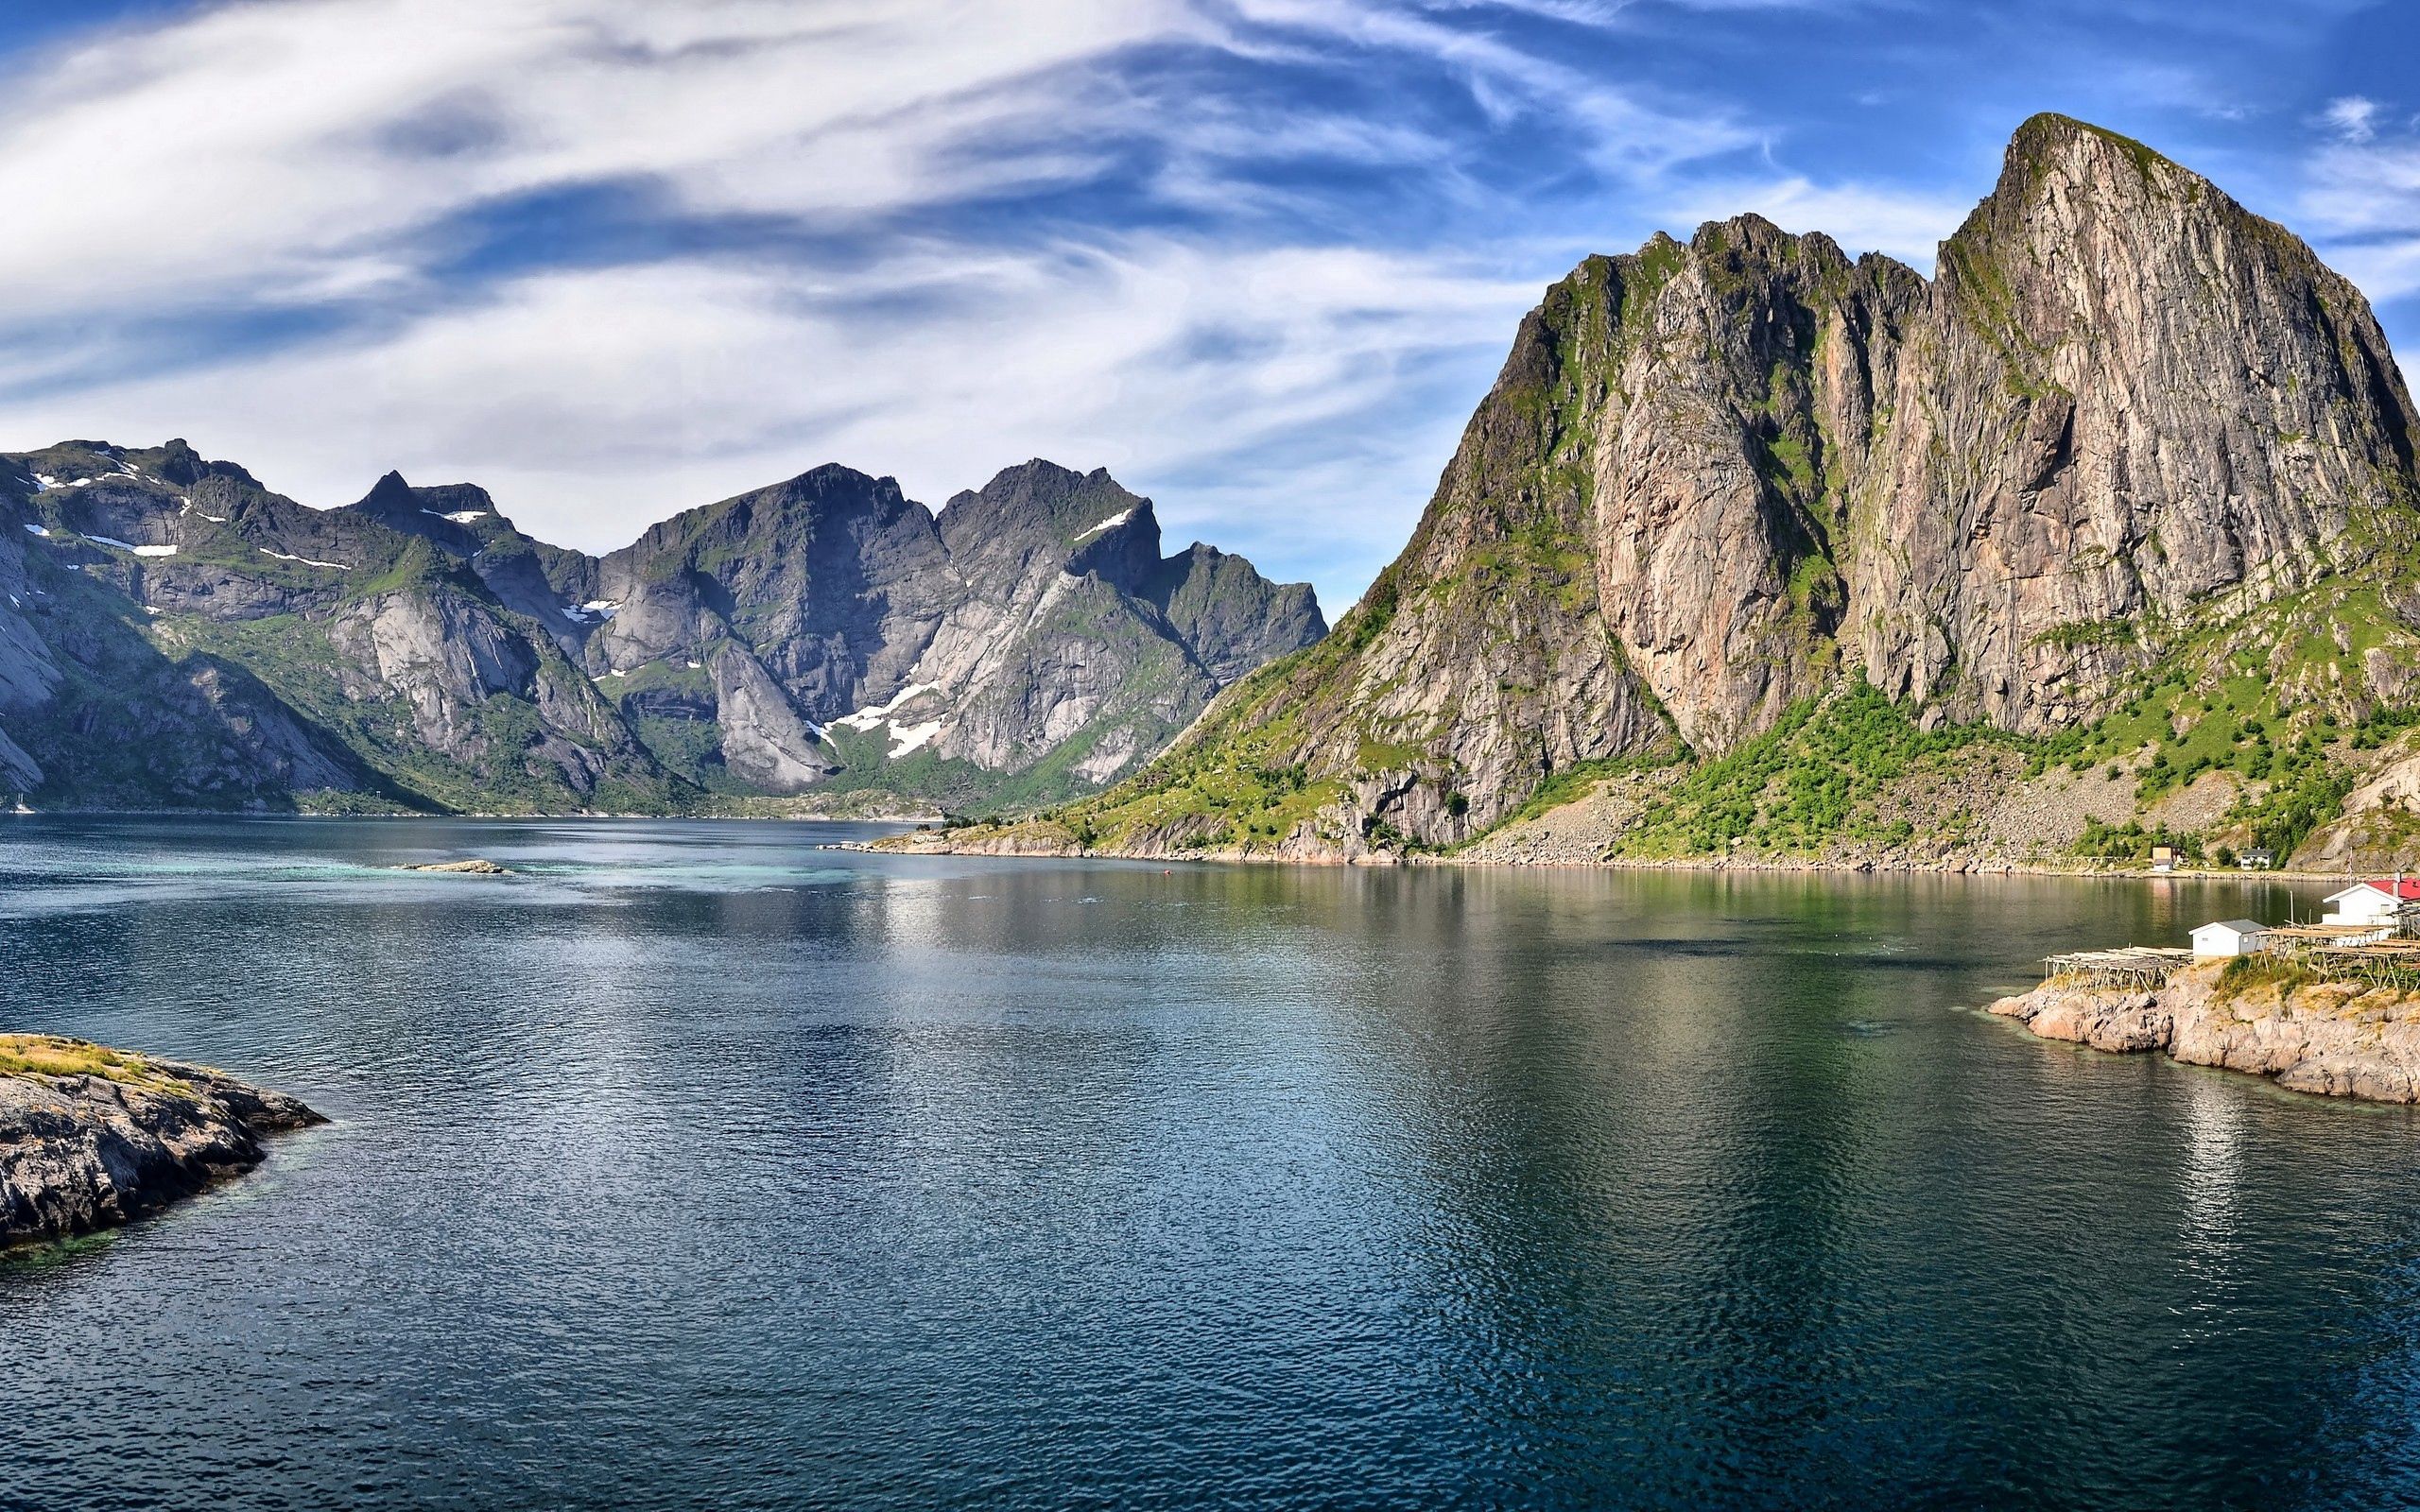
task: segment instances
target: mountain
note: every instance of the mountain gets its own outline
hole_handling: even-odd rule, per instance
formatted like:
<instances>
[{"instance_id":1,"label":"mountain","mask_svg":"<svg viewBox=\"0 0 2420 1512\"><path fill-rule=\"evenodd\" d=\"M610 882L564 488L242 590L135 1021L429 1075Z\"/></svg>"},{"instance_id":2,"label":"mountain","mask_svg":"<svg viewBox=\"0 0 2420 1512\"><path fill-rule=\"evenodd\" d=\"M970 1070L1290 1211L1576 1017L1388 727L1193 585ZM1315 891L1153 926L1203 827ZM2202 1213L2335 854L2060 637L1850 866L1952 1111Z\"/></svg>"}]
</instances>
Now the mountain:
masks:
<instances>
[{"instance_id":1,"label":"mountain","mask_svg":"<svg viewBox=\"0 0 2420 1512\"><path fill-rule=\"evenodd\" d=\"M558 587L602 620L587 640L584 665L650 731L683 719L719 722L725 773L774 792L870 781L955 799L984 793L993 800L1088 790L1155 752L1233 679L1326 632L1308 587L1270 585L1245 562L1202 545L1163 560L1153 507L1098 471L1085 476L1037 459L952 499L938 516L902 496L895 483L835 467L676 517L595 563L556 565ZM697 780L716 782L709 757Z\"/></svg>"},{"instance_id":2,"label":"mountain","mask_svg":"<svg viewBox=\"0 0 2420 1512\"><path fill-rule=\"evenodd\" d=\"M1085 792L1150 755L1236 677L1325 632L1308 588L1268 584L1247 563L1201 545L1163 560L1151 506L1111 481L1033 461L935 515L885 480L834 466L676 517L602 559L532 540L475 486L415 487L394 472L343 508L307 509L179 440L143 451L84 440L0 459L0 787L45 806L686 812L786 797L976 807Z\"/></svg>"},{"instance_id":3,"label":"mountain","mask_svg":"<svg viewBox=\"0 0 2420 1512\"><path fill-rule=\"evenodd\" d=\"M1326 641L1242 680L1174 747L1125 786L1022 831L968 843L1340 857L1479 847L1575 799L1594 805L1583 855L2037 856L2175 828L2201 841L2320 838L2374 751L2396 747L2420 696L2420 421L2365 300L2290 234L2140 143L2048 114L2016 132L1996 187L1941 249L1936 278L1746 215L1579 266L1527 318L1409 544Z\"/></svg>"}]
</instances>

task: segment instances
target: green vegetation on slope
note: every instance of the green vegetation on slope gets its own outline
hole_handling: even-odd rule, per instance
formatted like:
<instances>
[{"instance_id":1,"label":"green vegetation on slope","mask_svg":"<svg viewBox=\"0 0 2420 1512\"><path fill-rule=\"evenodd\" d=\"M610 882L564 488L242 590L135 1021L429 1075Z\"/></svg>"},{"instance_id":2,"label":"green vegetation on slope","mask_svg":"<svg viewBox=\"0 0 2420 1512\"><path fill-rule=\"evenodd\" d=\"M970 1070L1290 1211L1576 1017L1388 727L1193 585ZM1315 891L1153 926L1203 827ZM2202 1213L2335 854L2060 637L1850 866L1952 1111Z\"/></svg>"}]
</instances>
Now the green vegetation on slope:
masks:
<instances>
[{"instance_id":1,"label":"green vegetation on slope","mask_svg":"<svg viewBox=\"0 0 2420 1512\"><path fill-rule=\"evenodd\" d=\"M1889 822L1876 816L1874 803L1894 781L1920 764L1982 742L2016 743L2001 732L1974 725L1924 730L1879 690L1859 677L1834 696L1798 700L1771 730L1690 772L1625 835L1618 853L1642 859L1723 854L1741 849L1763 854L1800 854L1843 840L1903 843L1913 836L1906 821Z\"/></svg>"}]
</instances>

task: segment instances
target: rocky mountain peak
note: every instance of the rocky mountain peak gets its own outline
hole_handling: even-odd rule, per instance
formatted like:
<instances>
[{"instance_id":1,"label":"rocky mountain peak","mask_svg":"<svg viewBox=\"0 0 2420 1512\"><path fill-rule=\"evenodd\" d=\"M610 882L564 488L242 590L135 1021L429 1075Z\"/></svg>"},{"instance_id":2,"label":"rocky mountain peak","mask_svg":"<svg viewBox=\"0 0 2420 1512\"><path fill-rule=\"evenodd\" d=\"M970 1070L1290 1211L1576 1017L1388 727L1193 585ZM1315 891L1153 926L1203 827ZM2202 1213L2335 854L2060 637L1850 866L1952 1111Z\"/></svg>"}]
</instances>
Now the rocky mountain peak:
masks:
<instances>
[{"instance_id":1,"label":"rocky mountain peak","mask_svg":"<svg viewBox=\"0 0 2420 1512\"><path fill-rule=\"evenodd\" d=\"M962 491L949 500L941 513L944 533L957 541L972 541L978 535L1034 533L1070 541L1111 520L1150 510L1150 501L1124 490L1103 467L1085 473L1037 458L1001 472L979 490Z\"/></svg>"},{"instance_id":2,"label":"rocky mountain peak","mask_svg":"<svg viewBox=\"0 0 2420 1512\"><path fill-rule=\"evenodd\" d=\"M1409 542L1325 644L1229 695L1167 760L1170 770L1301 770L1340 789L1333 813L1286 843L1351 845L1384 830L1432 846L1463 840L1521 803L1549 776L1585 763L1731 752L1828 692L1867 680L1927 727L1980 722L2036 736L2096 720L2174 657L2237 644L2257 612L2363 566L2383 542L2420 540L2412 404L2365 301L2297 240L2151 148L2083 123L2046 114L2016 131L1997 185L1942 249L1936 278L1748 215L1704 224L1684 244L1659 233L1634 254L1586 259L1528 315ZM2296 677L2290 644L2244 644L2242 665Z\"/></svg>"},{"instance_id":3,"label":"rocky mountain peak","mask_svg":"<svg viewBox=\"0 0 2420 1512\"><path fill-rule=\"evenodd\" d=\"M906 502L904 493L895 477L873 475L839 463L826 463L804 472L771 490L739 497L752 498L769 492L779 492L790 498L808 501L852 500L862 499L892 507Z\"/></svg>"},{"instance_id":4,"label":"rocky mountain peak","mask_svg":"<svg viewBox=\"0 0 2420 1512\"><path fill-rule=\"evenodd\" d=\"M1761 215L1747 213L1722 220L1703 222L1693 235L1686 250L1702 260L1722 260L1736 266L1786 265L1812 258L1825 268L1845 267L1849 260L1830 236L1819 231L1803 233L1790 233ZM1678 253L1682 248L1659 231L1634 257L1643 263L1652 264L1660 254Z\"/></svg>"},{"instance_id":5,"label":"rocky mountain peak","mask_svg":"<svg viewBox=\"0 0 2420 1512\"><path fill-rule=\"evenodd\" d=\"M1124 489L1102 468L1085 474L1039 458L1000 472L981 489L954 495L938 516L939 527L954 559L969 574L991 578L1032 580L1037 589L1059 573L1095 574L1129 592L1138 592L1160 565L1161 538L1151 502Z\"/></svg>"},{"instance_id":6,"label":"rocky mountain peak","mask_svg":"<svg viewBox=\"0 0 2420 1512\"><path fill-rule=\"evenodd\" d=\"M173 438L158 449L155 470L164 480L179 486L190 487L210 474L211 465L182 438Z\"/></svg>"},{"instance_id":7,"label":"rocky mountain peak","mask_svg":"<svg viewBox=\"0 0 2420 1512\"><path fill-rule=\"evenodd\" d=\"M2039 198L2063 185L2094 184L2141 194L2191 199L2215 189L2210 181L2140 142L2106 129L2056 112L2039 112L2019 125L2004 153L2002 175L1986 203L2012 198Z\"/></svg>"},{"instance_id":8,"label":"rocky mountain peak","mask_svg":"<svg viewBox=\"0 0 2420 1512\"><path fill-rule=\"evenodd\" d=\"M405 515L417 512L420 507L410 486L400 472L390 470L377 480L369 492L349 507L375 517Z\"/></svg>"}]
</instances>

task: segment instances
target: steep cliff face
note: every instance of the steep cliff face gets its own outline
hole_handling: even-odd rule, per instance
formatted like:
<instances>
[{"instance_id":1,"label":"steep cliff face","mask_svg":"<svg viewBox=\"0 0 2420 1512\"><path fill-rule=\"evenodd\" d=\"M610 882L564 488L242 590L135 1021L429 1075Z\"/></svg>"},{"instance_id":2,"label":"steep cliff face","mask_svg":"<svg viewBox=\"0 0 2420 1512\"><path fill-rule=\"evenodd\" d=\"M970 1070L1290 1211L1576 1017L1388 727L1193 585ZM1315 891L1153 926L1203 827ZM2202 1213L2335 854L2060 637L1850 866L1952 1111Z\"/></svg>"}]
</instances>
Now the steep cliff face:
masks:
<instances>
[{"instance_id":1,"label":"steep cliff face","mask_svg":"<svg viewBox=\"0 0 2420 1512\"><path fill-rule=\"evenodd\" d=\"M1053 757L1080 782L1105 782L1162 747L1223 687L1253 667L1318 640L1327 630L1307 585L1271 585L1244 561L1200 544L1166 559L1152 503L1119 487L1104 470L1083 475L1037 459L1001 473L982 490L957 494L939 516L940 529L965 588L919 658L910 679L930 691L923 723L936 722L935 753L992 769L1026 769ZM893 729L919 711L902 710L890 716Z\"/></svg>"},{"instance_id":2,"label":"steep cliff face","mask_svg":"<svg viewBox=\"0 0 2420 1512\"><path fill-rule=\"evenodd\" d=\"M2371 545L2412 527L2412 450L2420 423L2366 301L2284 229L2246 212L2207 181L2139 146L2070 122L2044 117L2018 133L1998 187L1945 248L1925 330L1936 348L1900 362L1865 541L1902 548L1866 550L1851 577L1857 652L1884 688L2034 731L2098 711L2120 678L2169 650L2178 629L2287 597L2346 567L2366 565ZM2108 632L2118 624L2143 628L2128 646Z\"/></svg>"},{"instance_id":3,"label":"steep cliff face","mask_svg":"<svg viewBox=\"0 0 2420 1512\"><path fill-rule=\"evenodd\" d=\"M468 484L413 487L392 471L346 511L367 517L396 532L423 537L466 563L500 605L529 619L568 655L578 655L591 616L578 610L578 598L568 603L549 574L550 565L566 558L593 568L591 559L533 541L503 515L485 490Z\"/></svg>"},{"instance_id":4,"label":"steep cliff face","mask_svg":"<svg viewBox=\"0 0 2420 1512\"><path fill-rule=\"evenodd\" d=\"M888 481L833 466L671 519L603 559L534 541L475 486L415 487L391 472L352 506L321 512L268 492L239 467L202 460L181 441L146 452L79 441L0 462L0 797L112 806L330 806L681 810L727 797L796 794L837 784L952 803L1081 789L1153 753L1233 678L1325 630L1306 587L1269 585L1248 564L1204 546L1163 561L1149 506L1108 479L1029 463L940 520Z\"/></svg>"},{"instance_id":5,"label":"steep cliff face","mask_svg":"<svg viewBox=\"0 0 2420 1512\"><path fill-rule=\"evenodd\" d=\"M1317 638L1325 628L1306 587L1270 585L1243 562L1203 547L1164 561L1151 506L1098 471L1086 475L1036 460L953 499L938 516L903 495L895 483L836 466L671 519L584 572L559 561L553 573L560 593L594 594L584 663L667 755L686 738L700 781L779 792L879 783L964 803L1009 791L1063 794L1111 778L1156 750L1240 672Z\"/></svg>"},{"instance_id":6,"label":"steep cliff face","mask_svg":"<svg viewBox=\"0 0 2420 1512\"><path fill-rule=\"evenodd\" d=\"M2360 714L2396 695L2419 661L2413 408L2366 302L2290 235L2149 148L2080 123L2044 115L2017 132L1996 188L1942 249L1936 279L1746 216L1580 266L1528 317L1409 543L1325 644L1246 680L1133 786L1074 817L1121 846L1344 853L1396 842L1451 846L1506 818L1555 776L1599 762L1720 756L1767 732L1801 702L1869 679L1926 728L1974 722L2046 739L2093 723L2171 678L2180 687L2260 674L2280 691Z\"/></svg>"},{"instance_id":7,"label":"steep cliff face","mask_svg":"<svg viewBox=\"0 0 2420 1512\"><path fill-rule=\"evenodd\" d=\"M930 512L904 497L895 482L828 465L784 483L674 517L599 562L596 595L615 611L590 643L590 666L603 672L732 638L752 648L769 670L806 709L847 709L864 692L898 683L958 586Z\"/></svg>"}]
</instances>

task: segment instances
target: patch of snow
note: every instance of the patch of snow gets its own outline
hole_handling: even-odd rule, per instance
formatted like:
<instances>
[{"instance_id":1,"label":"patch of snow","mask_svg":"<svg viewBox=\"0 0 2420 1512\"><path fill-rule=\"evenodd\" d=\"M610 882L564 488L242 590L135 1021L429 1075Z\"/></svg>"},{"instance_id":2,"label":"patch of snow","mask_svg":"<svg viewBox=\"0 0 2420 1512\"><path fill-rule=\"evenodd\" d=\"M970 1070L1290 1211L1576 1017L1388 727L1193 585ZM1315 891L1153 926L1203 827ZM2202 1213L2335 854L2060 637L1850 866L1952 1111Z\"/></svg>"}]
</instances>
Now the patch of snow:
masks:
<instances>
[{"instance_id":1,"label":"patch of snow","mask_svg":"<svg viewBox=\"0 0 2420 1512\"><path fill-rule=\"evenodd\" d=\"M892 743L889 755L894 758L904 756L920 748L931 741L943 728L944 721L938 719L911 727L894 727L890 738Z\"/></svg>"},{"instance_id":2,"label":"patch of snow","mask_svg":"<svg viewBox=\"0 0 2420 1512\"><path fill-rule=\"evenodd\" d=\"M144 611L149 615L159 615L165 611L156 606L145 605Z\"/></svg>"},{"instance_id":3,"label":"patch of snow","mask_svg":"<svg viewBox=\"0 0 2420 1512\"><path fill-rule=\"evenodd\" d=\"M467 524L487 517L493 511L481 510L466 510L447 513L443 517L454 523Z\"/></svg>"},{"instance_id":4,"label":"patch of snow","mask_svg":"<svg viewBox=\"0 0 2420 1512\"><path fill-rule=\"evenodd\" d=\"M350 571L351 567L347 564L320 560L275 552L266 547L255 547L265 555L278 559L342 571Z\"/></svg>"},{"instance_id":5,"label":"patch of snow","mask_svg":"<svg viewBox=\"0 0 2420 1512\"><path fill-rule=\"evenodd\" d=\"M559 611L575 623L587 623L587 617L581 610L569 608L562 608Z\"/></svg>"},{"instance_id":6,"label":"patch of snow","mask_svg":"<svg viewBox=\"0 0 2420 1512\"><path fill-rule=\"evenodd\" d=\"M685 662L685 666L690 669L701 669L701 662L695 660L690 660Z\"/></svg>"},{"instance_id":7,"label":"patch of snow","mask_svg":"<svg viewBox=\"0 0 2420 1512\"><path fill-rule=\"evenodd\" d=\"M179 549L178 545L140 545L130 548L138 556L148 558L165 558L177 556Z\"/></svg>"},{"instance_id":8,"label":"patch of snow","mask_svg":"<svg viewBox=\"0 0 2420 1512\"><path fill-rule=\"evenodd\" d=\"M612 618L621 606L619 601L588 601L579 607L582 610L602 620Z\"/></svg>"},{"instance_id":9,"label":"patch of snow","mask_svg":"<svg viewBox=\"0 0 2420 1512\"><path fill-rule=\"evenodd\" d=\"M25 529L38 537L48 539L51 535L50 530L41 524L32 523L26 523Z\"/></svg>"},{"instance_id":10,"label":"patch of snow","mask_svg":"<svg viewBox=\"0 0 2420 1512\"><path fill-rule=\"evenodd\" d=\"M102 535L87 535L87 539L100 544L122 550L132 551L136 549L132 544L124 541Z\"/></svg>"},{"instance_id":11,"label":"patch of snow","mask_svg":"<svg viewBox=\"0 0 2420 1512\"><path fill-rule=\"evenodd\" d=\"M33 473L37 491L46 491L61 486L59 480L52 476L46 474Z\"/></svg>"},{"instance_id":12,"label":"patch of snow","mask_svg":"<svg viewBox=\"0 0 2420 1512\"><path fill-rule=\"evenodd\" d=\"M603 676L607 678L621 679L627 675L622 669L609 669Z\"/></svg>"},{"instance_id":13,"label":"patch of snow","mask_svg":"<svg viewBox=\"0 0 2420 1512\"><path fill-rule=\"evenodd\" d=\"M885 723L892 713L912 698L923 694L941 692L940 685L931 683L911 683L884 704L862 709L836 719L832 723L864 731Z\"/></svg>"},{"instance_id":14,"label":"patch of snow","mask_svg":"<svg viewBox=\"0 0 2420 1512\"><path fill-rule=\"evenodd\" d=\"M1095 536L1117 527L1131 519L1134 509L1131 507L1094 525L1076 537L1072 543L1079 544Z\"/></svg>"}]
</instances>

